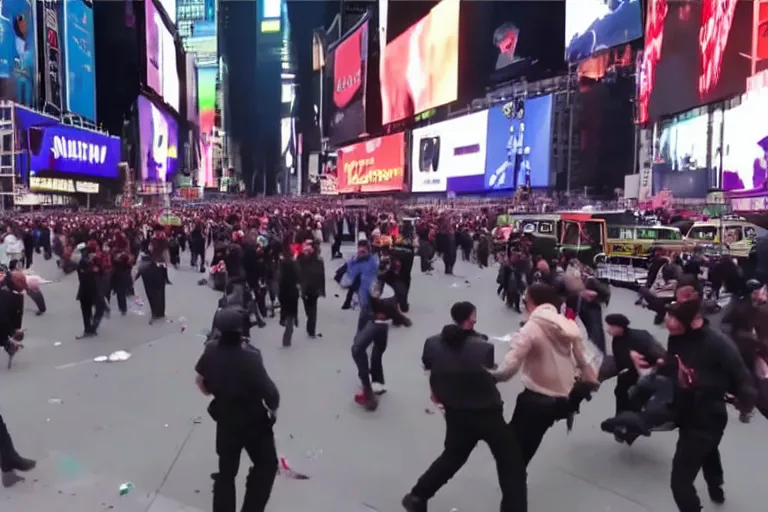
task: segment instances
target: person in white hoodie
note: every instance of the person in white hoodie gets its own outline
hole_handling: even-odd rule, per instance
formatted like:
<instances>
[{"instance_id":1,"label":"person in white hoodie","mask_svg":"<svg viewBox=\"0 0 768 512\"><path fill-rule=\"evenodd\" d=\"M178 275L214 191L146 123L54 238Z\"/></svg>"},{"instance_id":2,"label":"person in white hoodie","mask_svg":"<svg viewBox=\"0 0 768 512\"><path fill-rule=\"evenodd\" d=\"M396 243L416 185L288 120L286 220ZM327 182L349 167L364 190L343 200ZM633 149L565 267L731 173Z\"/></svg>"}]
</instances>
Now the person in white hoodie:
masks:
<instances>
[{"instance_id":1,"label":"person in white hoodie","mask_svg":"<svg viewBox=\"0 0 768 512\"><path fill-rule=\"evenodd\" d=\"M546 432L557 421L569 418L574 412L568 398L577 380L582 380L596 388L598 384L596 371L588 360L578 324L559 313L560 298L555 288L543 283L536 283L528 287L524 301L529 319L510 341L510 348L500 366L491 372L499 382L507 381L520 371L524 390L518 396L515 409L509 425L513 430L520 444L526 465L530 462L538 449Z\"/></svg>"}]
</instances>

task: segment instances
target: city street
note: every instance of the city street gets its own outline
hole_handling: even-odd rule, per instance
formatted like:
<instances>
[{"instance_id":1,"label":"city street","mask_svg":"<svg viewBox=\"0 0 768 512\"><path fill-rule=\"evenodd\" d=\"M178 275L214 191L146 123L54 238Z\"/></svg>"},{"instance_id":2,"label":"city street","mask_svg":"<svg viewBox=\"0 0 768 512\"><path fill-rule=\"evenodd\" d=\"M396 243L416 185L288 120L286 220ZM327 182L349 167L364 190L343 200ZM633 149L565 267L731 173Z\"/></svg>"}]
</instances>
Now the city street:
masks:
<instances>
[{"instance_id":1,"label":"city street","mask_svg":"<svg viewBox=\"0 0 768 512\"><path fill-rule=\"evenodd\" d=\"M0 408L20 453L38 460L38 468L26 475L27 481L9 489L0 489L0 511L96 512L100 511L141 512L209 511L211 506L211 473L217 470L213 423L206 413L207 401L194 385L194 366L220 295L196 282L203 276L186 268L171 273L172 286L167 287L167 323L148 326L148 306L131 301L129 315L106 318L96 339L75 340L82 329L79 307L75 300L77 275L62 277L53 263L40 260L32 268L50 283L42 285L49 312L36 318L33 303L27 298L25 349L18 354L10 371L0 355ZM421 274L415 264L411 297L412 328L392 328L384 361L388 387L377 411L369 414L352 401L359 384L350 351L357 312L339 310L343 299L332 277L339 262L326 260L329 296L320 302L319 329L324 337L311 341L304 333L303 317L290 349L280 349L280 328L273 318L266 329L253 329L254 344L262 350L268 370L280 389L282 402L276 427L278 450L296 471L309 475L309 480L292 480L279 475L268 510L279 512L398 512L402 496L441 451L444 431L442 416L432 405L420 358L423 341L449 321L450 304L465 299L478 305L478 330L498 338L516 329L520 320L495 295L496 271L457 263L456 277ZM613 384L609 382L583 410L569 436L564 424L557 424L547 435L529 470L529 499L531 512L667 512L675 510L668 481L676 433L659 433L628 448L601 431L598 424L613 412ZM765 508L764 461L768 460L767 423L761 416L744 426L733 413L722 446L726 480L727 504L717 509L726 512L752 512ZM498 510L500 495L490 451L482 444L465 467L430 503L430 511L482 512ZM615 288L609 311L628 314L634 327L647 328L664 340L663 330L651 326L652 314L633 305L633 292ZM509 417L521 385L516 379L502 387ZM97 363L93 358L124 349L132 356L125 362ZM241 497L248 465L244 455L238 492ZM700 479L698 487L707 511L713 510ZM129 482L134 486L122 497L119 486ZM496 356L499 360L507 347L499 340ZM137 282L137 296L144 297L143 287Z\"/></svg>"}]
</instances>

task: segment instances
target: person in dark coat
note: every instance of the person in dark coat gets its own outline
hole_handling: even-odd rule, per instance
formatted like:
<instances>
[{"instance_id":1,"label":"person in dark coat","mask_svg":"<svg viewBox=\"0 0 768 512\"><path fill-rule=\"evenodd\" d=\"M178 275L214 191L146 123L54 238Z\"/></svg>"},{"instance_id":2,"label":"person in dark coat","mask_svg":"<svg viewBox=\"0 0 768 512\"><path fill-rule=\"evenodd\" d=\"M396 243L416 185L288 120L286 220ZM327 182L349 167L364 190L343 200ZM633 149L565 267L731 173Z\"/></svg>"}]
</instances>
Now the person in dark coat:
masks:
<instances>
[{"instance_id":1,"label":"person in dark coat","mask_svg":"<svg viewBox=\"0 0 768 512\"><path fill-rule=\"evenodd\" d=\"M666 357L666 351L663 347L648 331L629 328L630 321L624 314L608 314L605 319L608 333L612 336L612 360L615 364L612 373L617 377L617 383L614 391L616 403L616 416L625 411L640 411L644 404L643 397L637 394L630 396L630 389L637 384L639 375L630 355L632 351L642 355L647 361L656 361ZM610 375L601 375L601 380L605 380Z\"/></svg>"},{"instance_id":2,"label":"person in dark coat","mask_svg":"<svg viewBox=\"0 0 768 512\"><path fill-rule=\"evenodd\" d=\"M105 302L101 286L101 273L94 259L98 247L95 241L90 241L77 267L79 284L76 299L80 302L80 306L84 329L78 339L97 335L98 327L105 311Z\"/></svg>"},{"instance_id":3,"label":"person in dark coat","mask_svg":"<svg viewBox=\"0 0 768 512\"><path fill-rule=\"evenodd\" d=\"M308 240L302 245L302 252L297 259L298 266L300 273L300 284L303 304L307 320L307 333L310 338L322 337L322 334L316 332L318 299L325 296L326 292L325 287L325 271L323 259L320 257L318 244Z\"/></svg>"},{"instance_id":4,"label":"person in dark coat","mask_svg":"<svg viewBox=\"0 0 768 512\"><path fill-rule=\"evenodd\" d=\"M291 344L294 327L298 327L298 309L300 280L298 267L294 259L289 247L285 247L280 257L278 268L278 296L280 304L280 325L284 327L282 342L283 347L289 347Z\"/></svg>"}]
</instances>

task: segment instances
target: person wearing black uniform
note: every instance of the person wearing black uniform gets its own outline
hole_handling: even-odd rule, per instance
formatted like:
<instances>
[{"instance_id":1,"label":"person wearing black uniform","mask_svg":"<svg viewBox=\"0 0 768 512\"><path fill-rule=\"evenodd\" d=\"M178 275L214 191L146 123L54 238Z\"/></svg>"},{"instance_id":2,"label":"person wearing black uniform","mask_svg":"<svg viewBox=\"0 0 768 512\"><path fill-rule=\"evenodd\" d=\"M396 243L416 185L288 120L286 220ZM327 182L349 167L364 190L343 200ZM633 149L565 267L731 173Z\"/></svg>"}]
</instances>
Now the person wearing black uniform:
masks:
<instances>
[{"instance_id":1,"label":"person wearing black uniform","mask_svg":"<svg viewBox=\"0 0 768 512\"><path fill-rule=\"evenodd\" d=\"M517 439L503 418L503 402L494 378L488 371L494 367L494 346L486 341L487 338L473 330L477 319L475 306L467 301L452 305L451 314L454 323L445 326L440 333L426 340L423 351L422 360L425 369L430 372L430 384L433 400L444 409L446 425L444 451L432 464L401 502L407 512L427 512L427 502L463 467L479 440L486 441L495 459L502 496L501 512L527 512L527 480L526 469Z\"/></svg>"},{"instance_id":2,"label":"person wearing black uniform","mask_svg":"<svg viewBox=\"0 0 768 512\"><path fill-rule=\"evenodd\" d=\"M306 326L308 336L313 339L322 336L316 329L317 324L318 302L320 297L325 297L325 271L324 262L319 253L319 248L317 243L311 240L306 240L302 245L302 253L297 257L297 261L299 272L299 281L303 305L307 319Z\"/></svg>"},{"instance_id":3,"label":"person wearing black uniform","mask_svg":"<svg viewBox=\"0 0 768 512\"><path fill-rule=\"evenodd\" d=\"M672 464L671 489L679 512L700 512L702 507L694 485L695 477L702 471L711 501L724 504L725 496L723 488L724 478L719 446L727 423L725 396L731 393L736 399L736 404L742 413L749 413L754 407L756 396L752 377L735 347L719 333L711 329L701 314L701 294L697 287L699 281L693 275L680 280L680 286L676 292L676 302L669 306L665 324L670 334L667 347L667 357L657 363L659 373L674 380L675 385L671 408L678 427L678 440ZM649 368L653 363L634 351L631 356L637 368ZM743 421L750 416L742 414Z\"/></svg>"},{"instance_id":4,"label":"person wearing black uniform","mask_svg":"<svg viewBox=\"0 0 768 512\"><path fill-rule=\"evenodd\" d=\"M100 285L100 272L94 261L96 249L90 242L80 261L77 268L79 283L76 299L80 302L80 306L84 329L82 334L77 338L82 338L96 336L98 328L105 310L105 304Z\"/></svg>"},{"instance_id":5,"label":"person wearing black uniform","mask_svg":"<svg viewBox=\"0 0 768 512\"><path fill-rule=\"evenodd\" d=\"M218 473L214 474L213 499L213 512L234 512L236 508L235 480L239 469L242 450L246 451L252 463L246 482L246 489L242 507L242 511L264 511L272 491L278 465L273 427L280 402L279 391L266 370L260 351L249 344L243 342L241 329L243 316L237 309L225 308L217 312L214 319L214 326L221 334L218 340L208 343L195 368L197 375L196 382L203 395L214 397L207 409L216 424L216 449L219 459Z\"/></svg>"},{"instance_id":6,"label":"person wearing black uniform","mask_svg":"<svg viewBox=\"0 0 768 512\"><path fill-rule=\"evenodd\" d=\"M630 355L632 351L642 355L647 361L656 361L666 356L666 351L661 345L648 331L629 328L630 321L624 314L608 314L605 319L608 333L612 336L612 352L615 365L612 372L618 379L614 391L616 406L616 416L626 411L640 411L644 403L642 396L634 395L630 398L630 389L637 384L639 376ZM601 380L605 380L611 376L601 374Z\"/></svg>"}]
</instances>

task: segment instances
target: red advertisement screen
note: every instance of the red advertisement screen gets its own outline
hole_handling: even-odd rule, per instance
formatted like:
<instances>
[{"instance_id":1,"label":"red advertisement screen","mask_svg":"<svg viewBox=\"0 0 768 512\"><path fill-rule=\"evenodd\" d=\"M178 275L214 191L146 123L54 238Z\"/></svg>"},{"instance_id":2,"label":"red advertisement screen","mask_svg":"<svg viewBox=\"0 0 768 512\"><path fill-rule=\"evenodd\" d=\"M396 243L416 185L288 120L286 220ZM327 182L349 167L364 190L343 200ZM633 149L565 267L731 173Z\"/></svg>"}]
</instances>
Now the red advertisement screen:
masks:
<instances>
[{"instance_id":1,"label":"red advertisement screen","mask_svg":"<svg viewBox=\"0 0 768 512\"><path fill-rule=\"evenodd\" d=\"M368 140L344 147L338 150L338 193L373 192L402 191L404 184L404 155L405 141L404 132Z\"/></svg>"},{"instance_id":2,"label":"red advertisement screen","mask_svg":"<svg viewBox=\"0 0 768 512\"><path fill-rule=\"evenodd\" d=\"M753 0L648 0L644 51L640 65L638 83L638 122L643 123L667 115L678 113L744 92L751 69L750 55L752 42Z\"/></svg>"},{"instance_id":3,"label":"red advertisement screen","mask_svg":"<svg viewBox=\"0 0 768 512\"><path fill-rule=\"evenodd\" d=\"M368 42L369 21L365 20L360 26L354 29L342 40L335 46L329 50L327 66L327 73L331 81L331 100L328 104L328 135L331 145L336 146L357 138L366 131L366 121L365 100L367 76Z\"/></svg>"},{"instance_id":4,"label":"red advertisement screen","mask_svg":"<svg viewBox=\"0 0 768 512\"><path fill-rule=\"evenodd\" d=\"M455 101L458 96L459 24L459 0L443 0L423 18L389 43L386 47L380 61L380 75L382 106L382 123L386 124L406 118L429 109Z\"/></svg>"}]
</instances>

